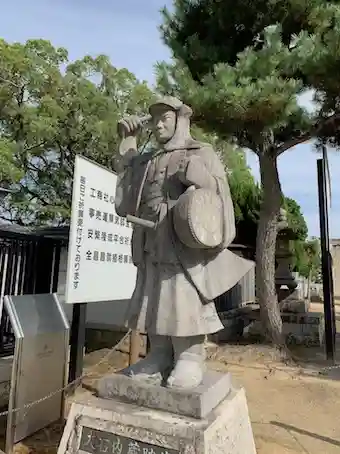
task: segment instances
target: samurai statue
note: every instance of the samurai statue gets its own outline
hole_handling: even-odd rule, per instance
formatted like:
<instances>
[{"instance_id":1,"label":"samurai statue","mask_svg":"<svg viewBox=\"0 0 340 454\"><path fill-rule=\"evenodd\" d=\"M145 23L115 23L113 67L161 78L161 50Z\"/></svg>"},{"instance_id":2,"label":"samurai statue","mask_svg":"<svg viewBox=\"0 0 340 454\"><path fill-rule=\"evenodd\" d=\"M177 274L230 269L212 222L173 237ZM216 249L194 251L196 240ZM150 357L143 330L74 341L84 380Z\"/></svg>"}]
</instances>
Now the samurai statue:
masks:
<instances>
[{"instance_id":1,"label":"samurai statue","mask_svg":"<svg viewBox=\"0 0 340 454\"><path fill-rule=\"evenodd\" d=\"M119 122L121 141L115 164L118 175L115 204L117 214L133 222L132 249L133 262L137 269L136 285L126 313L126 327L148 333L150 349L146 357L120 372L134 378L175 388L190 389L197 387L203 381L205 356L204 343L205 335L217 332L223 328L215 307L214 299L229 290L249 271L253 264L229 251L228 247L235 236L235 226L234 211L224 166L211 145L194 140L190 133L191 108L174 97L163 97L150 106L147 120L157 146L144 153L138 152L137 139L146 119L132 116L124 118Z\"/></svg>"}]
</instances>

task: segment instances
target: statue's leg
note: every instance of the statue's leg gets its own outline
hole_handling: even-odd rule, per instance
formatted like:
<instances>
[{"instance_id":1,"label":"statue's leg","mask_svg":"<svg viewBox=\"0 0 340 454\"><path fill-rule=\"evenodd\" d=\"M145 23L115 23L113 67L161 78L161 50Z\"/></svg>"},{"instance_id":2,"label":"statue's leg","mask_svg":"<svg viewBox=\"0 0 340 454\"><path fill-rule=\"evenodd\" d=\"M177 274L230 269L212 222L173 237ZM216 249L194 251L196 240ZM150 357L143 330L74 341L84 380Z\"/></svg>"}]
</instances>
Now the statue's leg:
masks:
<instances>
[{"instance_id":1,"label":"statue's leg","mask_svg":"<svg viewBox=\"0 0 340 454\"><path fill-rule=\"evenodd\" d=\"M145 358L130 366L122 370L120 373L130 376L134 378L147 381L156 384L161 384L164 378L169 372L173 366L173 350L171 338L167 336L153 335L149 335L150 345L150 350Z\"/></svg>"},{"instance_id":2,"label":"statue's leg","mask_svg":"<svg viewBox=\"0 0 340 454\"><path fill-rule=\"evenodd\" d=\"M202 381L205 368L204 362L205 358L204 341L204 335L199 336L181 337L172 337L172 340L174 352L174 362L175 366L170 375L167 381L167 386L176 388L187 389L193 388L199 385Z\"/></svg>"}]
</instances>

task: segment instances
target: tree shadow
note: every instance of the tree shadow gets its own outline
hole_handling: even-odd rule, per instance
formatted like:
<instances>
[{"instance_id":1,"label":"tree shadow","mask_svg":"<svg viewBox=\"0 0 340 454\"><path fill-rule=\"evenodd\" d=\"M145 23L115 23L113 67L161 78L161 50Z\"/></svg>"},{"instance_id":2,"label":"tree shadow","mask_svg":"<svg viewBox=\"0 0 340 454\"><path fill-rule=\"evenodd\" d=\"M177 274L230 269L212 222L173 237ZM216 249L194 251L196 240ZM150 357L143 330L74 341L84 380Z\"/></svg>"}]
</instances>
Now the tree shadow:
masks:
<instances>
[{"instance_id":1,"label":"tree shadow","mask_svg":"<svg viewBox=\"0 0 340 454\"><path fill-rule=\"evenodd\" d=\"M331 444L335 446L340 447L340 441L321 435L302 429L298 428L294 426L276 421L270 421L271 424L275 426L280 427L290 432L294 432L303 435L308 436L321 441Z\"/></svg>"}]
</instances>

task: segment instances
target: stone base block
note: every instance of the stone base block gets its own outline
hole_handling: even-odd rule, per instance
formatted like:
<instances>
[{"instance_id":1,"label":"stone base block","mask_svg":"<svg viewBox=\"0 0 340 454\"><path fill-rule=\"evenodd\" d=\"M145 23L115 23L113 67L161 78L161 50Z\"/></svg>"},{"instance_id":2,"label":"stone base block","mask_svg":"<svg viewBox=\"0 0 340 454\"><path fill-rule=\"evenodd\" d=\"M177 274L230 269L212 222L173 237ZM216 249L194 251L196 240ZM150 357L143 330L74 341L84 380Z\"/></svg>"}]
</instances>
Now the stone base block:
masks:
<instances>
[{"instance_id":1,"label":"stone base block","mask_svg":"<svg viewBox=\"0 0 340 454\"><path fill-rule=\"evenodd\" d=\"M224 401L203 419L196 419L115 400L92 397L79 397L72 405L58 450L58 454L100 454L104 453L121 454L256 454L256 450L249 418L245 393L243 389L232 389Z\"/></svg>"},{"instance_id":2,"label":"stone base block","mask_svg":"<svg viewBox=\"0 0 340 454\"><path fill-rule=\"evenodd\" d=\"M207 370L204 376L203 382L196 388L189 391L185 390L178 390L150 384L119 374L114 374L104 377L97 382L98 397L108 399L117 398L126 402L135 404L146 407L153 408L191 417L198 418L204 417L222 401L229 394L231 387L231 379L230 374L224 374L211 370Z\"/></svg>"},{"instance_id":3,"label":"stone base block","mask_svg":"<svg viewBox=\"0 0 340 454\"><path fill-rule=\"evenodd\" d=\"M282 314L283 327L283 331L287 339L287 343L292 344L303 344L307 346L315 346L322 345L324 341L324 335L325 331L324 324L324 317L322 313L318 313L310 312L312 313L290 314Z\"/></svg>"},{"instance_id":4,"label":"stone base block","mask_svg":"<svg viewBox=\"0 0 340 454\"><path fill-rule=\"evenodd\" d=\"M283 322L283 334L285 335L287 344L293 344L309 346L318 346L323 344L325 331L324 324L324 317L322 313L317 313L312 312L308 313L281 313L281 317ZM251 336L257 336L263 334L263 327L259 321L255 321L249 328L248 333Z\"/></svg>"},{"instance_id":5,"label":"stone base block","mask_svg":"<svg viewBox=\"0 0 340 454\"><path fill-rule=\"evenodd\" d=\"M310 303L308 300L296 299L286 299L280 303L280 309L282 313L306 313L308 312L310 307Z\"/></svg>"}]
</instances>

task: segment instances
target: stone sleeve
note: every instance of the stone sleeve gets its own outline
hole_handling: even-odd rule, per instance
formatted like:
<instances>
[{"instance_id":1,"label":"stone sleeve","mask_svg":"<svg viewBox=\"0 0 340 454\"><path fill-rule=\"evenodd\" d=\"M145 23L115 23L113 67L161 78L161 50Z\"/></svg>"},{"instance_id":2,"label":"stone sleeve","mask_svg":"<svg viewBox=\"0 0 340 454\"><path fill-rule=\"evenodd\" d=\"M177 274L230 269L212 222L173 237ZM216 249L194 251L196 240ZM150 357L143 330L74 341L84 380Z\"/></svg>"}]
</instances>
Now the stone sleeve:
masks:
<instances>
[{"instance_id":1,"label":"stone sleeve","mask_svg":"<svg viewBox=\"0 0 340 454\"><path fill-rule=\"evenodd\" d=\"M118 154L115 160L115 169L117 173L117 179L115 199L115 208L118 215L124 217L128 214L132 214L134 203L134 192L132 187L133 169L133 160L138 154L137 150L131 149L123 155Z\"/></svg>"},{"instance_id":2,"label":"stone sleeve","mask_svg":"<svg viewBox=\"0 0 340 454\"><path fill-rule=\"evenodd\" d=\"M225 247L229 246L235 238L236 234L236 227L234 209L233 203L227 178L223 180L221 178L217 178L217 183L219 187L219 192L222 197L224 209L224 243Z\"/></svg>"},{"instance_id":3,"label":"stone sleeve","mask_svg":"<svg viewBox=\"0 0 340 454\"><path fill-rule=\"evenodd\" d=\"M216 185L216 181L207 168L204 162L199 156L193 156L189 158L183 177L181 179L183 183L187 186L195 185L197 189L198 188L204 188L213 190L217 189Z\"/></svg>"}]
</instances>

